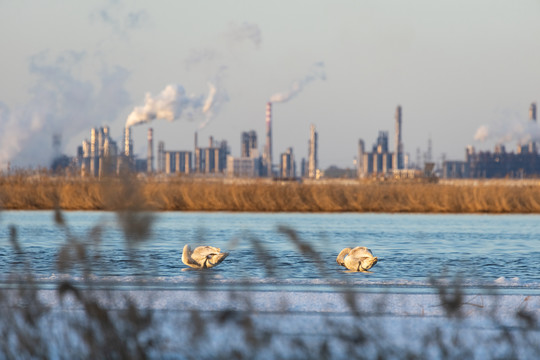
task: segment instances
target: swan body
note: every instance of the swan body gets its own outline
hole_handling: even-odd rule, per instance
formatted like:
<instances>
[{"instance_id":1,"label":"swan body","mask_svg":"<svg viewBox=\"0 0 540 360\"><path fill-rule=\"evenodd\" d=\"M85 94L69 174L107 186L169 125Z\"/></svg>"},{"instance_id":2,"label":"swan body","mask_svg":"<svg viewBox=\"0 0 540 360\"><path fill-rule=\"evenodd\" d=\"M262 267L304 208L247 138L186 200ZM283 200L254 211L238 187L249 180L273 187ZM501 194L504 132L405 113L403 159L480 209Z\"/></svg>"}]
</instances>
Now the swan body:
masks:
<instances>
[{"instance_id":1,"label":"swan body","mask_svg":"<svg viewBox=\"0 0 540 360\"><path fill-rule=\"evenodd\" d=\"M352 271L362 272L366 272L376 264L379 258L373 256L371 250L365 247L355 247L354 249L346 248L341 251L338 256L336 260L339 265L343 266Z\"/></svg>"},{"instance_id":2,"label":"swan body","mask_svg":"<svg viewBox=\"0 0 540 360\"><path fill-rule=\"evenodd\" d=\"M207 268L211 268L219 264L228 256L229 252L221 252L220 248L209 246L201 246L197 247L192 251L189 245L187 244L183 247L182 258L182 262L186 265L190 267L200 269Z\"/></svg>"}]
</instances>

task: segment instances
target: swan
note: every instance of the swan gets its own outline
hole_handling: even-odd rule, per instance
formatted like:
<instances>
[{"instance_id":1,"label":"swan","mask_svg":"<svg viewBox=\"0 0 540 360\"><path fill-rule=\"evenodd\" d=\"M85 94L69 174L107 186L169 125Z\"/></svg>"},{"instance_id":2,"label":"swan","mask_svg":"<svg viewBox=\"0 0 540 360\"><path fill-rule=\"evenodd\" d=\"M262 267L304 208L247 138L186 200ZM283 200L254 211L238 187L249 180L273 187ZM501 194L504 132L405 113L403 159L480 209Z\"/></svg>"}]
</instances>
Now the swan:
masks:
<instances>
[{"instance_id":1,"label":"swan","mask_svg":"<svg viewBox=\"0 0 540 360\"><path fill-rule=\"evenodd\" d=\"M355 247L354 249L346 248L341 251L337 257L336 261L339 265L343 266L352 271L366 272L376 264L379 258L373 256L371 250L365 247Z\"/></svg>"},{"instance_id":2,"label":"swan","mask_svg":"<svg viewBox=\"0 0 540 360\"><path fill-rule=\"evenodd\" d=\"M207 268L211 268L221 263L229 254L228 252L221 252L220 248L209 246L201 246L197 247L192 251L190 246L186 244L183 249L182 256L182 262L186 265L190 267L200 269Z\"/></svg>"}]
</instances>

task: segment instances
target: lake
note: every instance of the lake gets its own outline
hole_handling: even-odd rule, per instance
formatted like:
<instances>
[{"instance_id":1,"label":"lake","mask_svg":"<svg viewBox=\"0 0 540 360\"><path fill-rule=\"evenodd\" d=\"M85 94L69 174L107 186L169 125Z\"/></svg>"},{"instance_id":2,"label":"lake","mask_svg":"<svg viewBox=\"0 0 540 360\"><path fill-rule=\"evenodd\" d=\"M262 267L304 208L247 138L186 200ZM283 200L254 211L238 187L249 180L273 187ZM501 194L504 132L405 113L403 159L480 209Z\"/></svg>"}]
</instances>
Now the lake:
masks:
<instances>
[{"instance_id":1,"label":"lake","mask_svg":"<svg viewBox=\"0 0 540 360\"><path fill-rule=\"evenodd\" d=\"M489 289L504 293L540 294L540 215L478 215L327 213L202 213L164 212L152 214L153 219L148 238L141 241L125 235L119 217L114 212L63 212L66 226L55 224L53 211L2 211L0 217L0 279L4 284L10 282L13 276L29 268L39 283L45 287L65 278L81 280L85 269L80 263L67 270L57 267L59 250L69 239L90 244L86 254L90 260L91 279L99 283L128 287L142 284L157 288L191 289L198 285L202 272L207 283L216 288L250 286L259 289L297 289L309 291L327 291L337 286L346 286L356 291L431 292L433 278L443 282L457 281L468 290ZM216 268L203 271L187 270L181 262L181 252L184 244L217 246L231 255ZM348 273L336 263L336 256L342 248L366 245L380 259L370 273ZM308 245L314 253L302 254L284 229L293 229L302 243ZM20 252L15 251L9 242L11 225L16 228ZM264 249L264 255L256 251L256 244ZM143 222L136 219L135 226Z\"/></svg>"}]
</instances>

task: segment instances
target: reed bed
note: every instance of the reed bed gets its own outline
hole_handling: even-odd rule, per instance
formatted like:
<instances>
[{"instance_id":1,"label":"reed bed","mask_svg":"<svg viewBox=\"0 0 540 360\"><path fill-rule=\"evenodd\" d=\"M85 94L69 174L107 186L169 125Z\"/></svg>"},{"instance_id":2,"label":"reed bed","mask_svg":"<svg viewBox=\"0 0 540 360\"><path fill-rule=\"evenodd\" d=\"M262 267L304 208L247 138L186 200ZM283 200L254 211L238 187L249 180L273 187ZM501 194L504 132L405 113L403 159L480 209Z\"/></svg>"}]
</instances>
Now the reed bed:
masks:
<instances>
[{"instance_id":1,"label":"reed bed","mask_svg":"<svg viewBox=\"0 0 540 360\"><path fill-rule=\"evenodd\" d=\"M18 176L0 176L0 206L4 209L24 210L61 208L67 210L121 210L127 206L159 211L231 211L254 212L330 212L441 213L540 213L540 185L527 183L520 186L500 181L477 183L390 182L344 182L338 181L316 182L271 182L267 181L239 182L230 182L220 179L212 181L189 178L143 178L127 177L121 180L117 178L103 180L74 178L62 178L50 176Z\"/></svg>"}]
</instances>

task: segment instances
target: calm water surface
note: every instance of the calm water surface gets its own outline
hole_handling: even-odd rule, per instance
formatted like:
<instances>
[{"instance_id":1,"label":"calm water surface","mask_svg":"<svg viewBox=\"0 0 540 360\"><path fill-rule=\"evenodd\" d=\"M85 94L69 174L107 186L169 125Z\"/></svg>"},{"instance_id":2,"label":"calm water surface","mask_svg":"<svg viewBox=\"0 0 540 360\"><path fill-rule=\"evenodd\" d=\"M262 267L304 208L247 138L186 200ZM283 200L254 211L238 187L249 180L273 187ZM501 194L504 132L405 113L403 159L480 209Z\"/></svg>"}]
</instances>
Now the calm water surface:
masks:
<instances>
[{"instance_id":1,"label":"calm water surface","mask_svg":"<svg viewBox=\"0 0 540 360\"><path fill-rule=\"evenodd\" d=\"M432 278L457 279L467 287L489 287L523 293L540 293L540 215L446 215L402 214L293 214L239 213L190 213L174 212L156 213L148 241L135 243L126 237L116 214L108 212L64 212L67 228L55 224L53 211L5 211L0 214L0 280L7 283L13 274L19 274L28 267L39 281L48 284L64 277L79 279L83 270L80 265L69 271L61 271L57 265L59 250L70 238L93 244L86 254L92 258L92 279L126 286L142 280L153 286L179 288L196 286L202 271L182 271L186 268L180 261L182 248L186 244L193 246L209 244L230 252L229 256L220 266L203 272L213 286L228 286L247 282L271 289L303 287L324 290L339 284L361 288L382 287L419 290L429 285ZM368 246L380 260L370 273L347 273L334 261L342 247ZM294 229L301 240L316 251L310 255L302 254L280 226ZM9 241L11 225L16 227L18 241L23 251L16 252ZM265 250L264 256L258 256L253 243L260 244Z\"/></svg>"}]
</instances>

